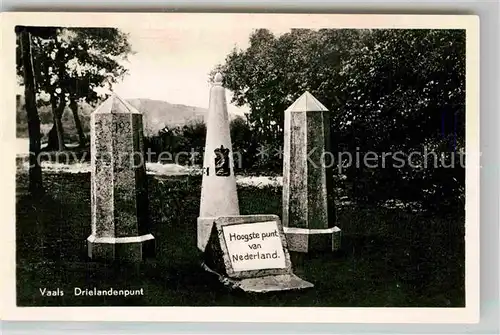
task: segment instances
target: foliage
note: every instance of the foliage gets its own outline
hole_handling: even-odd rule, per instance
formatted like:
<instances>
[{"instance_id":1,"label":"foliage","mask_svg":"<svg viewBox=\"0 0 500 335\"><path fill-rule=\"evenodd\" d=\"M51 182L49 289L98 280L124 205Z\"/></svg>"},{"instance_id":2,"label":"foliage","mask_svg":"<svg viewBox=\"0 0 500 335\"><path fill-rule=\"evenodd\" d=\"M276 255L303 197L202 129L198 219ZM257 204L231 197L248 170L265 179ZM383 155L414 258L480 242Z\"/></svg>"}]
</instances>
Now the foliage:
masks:
<instances>
[{"instance_id":1,"label":"foliage","mask_svg":"<svg viewBox=\"0 0 500 335\"><path fill-rule=\"evenodd\" d=\"M201 164L203 160L204 143L206 134L206 127L204 123L200 121L193 121L181 126L166 126L158 132L157 136L150 136L145 138L145 144L146 150L151 152L150 160L165 163L188 164ZM192 154L193 152L199 154Z\"/></svg>"},{"instance_id":2,"label":"foliage","mask_svg":"<svg viewBox=\"0 0 500 335\"><path fill-rule=\"evenodd\" d=\"M341 152L356 153L374 152L380 157L382 153L399 152L406 156L415 151L432 150L449 156L462 151L465 145L465 33L461 30L339 30L327 29L317 30L294 29L280 36L275 36L267 30L259 29L250 36L249 47L244 50L233 49L224 62L213 70L223 72L224 86L233 92L232 102L239 106L248 105L251 110L247 117L259 144L272 148L281 146L283 141L284 110L307 89L331 111L332 140L335 157ZM344 169L350 183L352 196L360 201L384 201L391 197L411 197L418 200L444 198L454 205L460 204L459 196L464 185L464 167L447 168L448 174L433 166L425 170L412 168L381 168L380 161L377 168L349 166ZM274 156L274 166L280 168L281 159ZM394 159L388 159L388 163L394 163ZM439 174L440 183L435 182Z\"/></svg>"},{"instance_id":3,"label":"foliage","mask_svg":"<svg viewBox=\"0 0 500 335\"><path fill-rule=\"evenodd\" d=\"M75 97L90 102L99 101L99 95L94 89L101 87L108 81L115 82L127 73L124 63L132 52L128 39L128 35L115 28L64 28L54 27L50 34L37 33L42 27L31 27L32 32L34 67L36 77L37 89L40 98L48 98L57 97L69 102L69 97ZM18 55L17 70L19 74L22 69L19 59L20 51L18 46Z\"/></svg>"},{"instance_id":4,"label":"foliage","mask_svg":"<svg viewBox=\"0 0 500 335\"><path fill-rule=\"evenodd\" d=\"M235 169L240 170L245 170L247 171L258 163L258 159L257 155L258 145L255 139L254 133L247 120L242 117L237 117L230 122L230 133L234 155Z\"/></svg>"},{"instance_id":5,"label":"foliage","mask_svg":"<svg viewBox=\"0 0 500 335\"><path fill-rule=\"evenodd\" d=\"M39 106L45 104L51 105L54 121L54 125L57 130L58 147L64 146L64 127L61 119L67 105L73 108L75 123L81 136L83 136L84 131L80 125L77 109L77 102L98 103L103 96L99 94L99 88L117 81L127 73L124 63L132 51L126 34L115 28L71 28L49 27L29 27L32 34L32 43L33 65ZM19 75L22 70L22 65L20 61L20 49L18 45L17 58L17 71Z\"/></svg>"},{"instance_id":6,"label":"foliage","mask_svg":"<svg viewBox=\"0 0 500 335\"><path fill-rule=\"evenodd\" d=\"M171 163L175 162L179 164L200 165L203 163L206 133L206 126L204 122L200 121L191 121L184 125L180 126L166 126L154 136L150 136L146 138L146 150L152 151L151 160L158 161L160 152L169 153L163 155L162 163ZM241 117L237 117L230 121L230 129L236 169L247 169L256 164L256 151L257 146L254 140L252 131L247 121Z\"/></svg>"}]
</instances>

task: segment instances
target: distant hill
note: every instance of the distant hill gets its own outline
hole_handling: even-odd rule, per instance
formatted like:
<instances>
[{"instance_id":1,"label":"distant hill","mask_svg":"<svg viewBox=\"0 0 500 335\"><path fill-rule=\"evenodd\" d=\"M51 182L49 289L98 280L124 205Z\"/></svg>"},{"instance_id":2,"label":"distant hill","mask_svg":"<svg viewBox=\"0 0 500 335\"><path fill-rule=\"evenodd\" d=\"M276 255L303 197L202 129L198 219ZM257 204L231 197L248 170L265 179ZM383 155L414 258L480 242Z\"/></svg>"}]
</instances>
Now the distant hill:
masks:
<instances>
[{"instance_id":1,"label":"distant hill","mask_svg":"<svg viewBox=\"0 0 500 335\"><path fill-rule=\"evenodd\" d=\"M141 112L144 116L144 125L145 131L148 135L157 133L158 131L166 126L181 126L193 122L204 122L208 111L208 109L199 107L188 106L179 104L172 104L161 100L141 99L129 99L127 101Z\"/></svg>"},{"instance_id":2,"label":"distant hill","mask_svg":"<svg viewBox=\"0 0 500 335\"><path fill-rule=\"evenodd\" d=\"M193 122L204 122L206 118L208 110L207 108L196 107L179 104L172 104L161 100L143 99L131 99L126 100L144 115L144 130L146 136L156 135L158 131L166 126L181 126ZM24 100L23 95L17 95L17 105L16 109L17 117L17 137L24 138L28 138L27 124ZM65 135L68 141L77 141L77 135L71 110L67 107L63 115L63 123L65 131ZM44 138L52 126L52 113L49 106L40 106L38 109L42 125L41 128ZM95 108L86 103L79 103L79 113L85 133L89 134L90 115ZM230 113L230 119L236 118L236 115Z\"/></svg>"}]
</instances>

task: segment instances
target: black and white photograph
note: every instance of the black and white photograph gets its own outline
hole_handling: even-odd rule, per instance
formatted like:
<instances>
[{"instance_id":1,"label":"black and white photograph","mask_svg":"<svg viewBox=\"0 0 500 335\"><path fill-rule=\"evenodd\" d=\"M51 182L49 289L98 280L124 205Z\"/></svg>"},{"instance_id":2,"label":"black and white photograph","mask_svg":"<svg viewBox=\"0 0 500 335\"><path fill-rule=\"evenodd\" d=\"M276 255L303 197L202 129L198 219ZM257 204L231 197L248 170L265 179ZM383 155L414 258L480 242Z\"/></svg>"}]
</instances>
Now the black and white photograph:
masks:
<instances>
[{"instance_id":1,"label":"black and white photograph","mask_svg":"<svg viewBox=\"0 0 500 335\"><path fill-rule=\"evenodd\" d=\"M13 108L2 112L12 114L11 132L15 135L15 195L15 209L5 231L16 240L11 242L14 308L52 307L55 318L68 307L262 307L331 308L331 313L346 308L388 308L386 318L404 308L422 308L432 316L433 310L477 317L479 225L479 188L477 47L478 22L474 16L380 16L370 15L169 13L152 15L71 13L31 14L15 19L4 34L14 46L1 52L12 59L12 79L6 76ZM418 309L405 315L418 321ZM251 320L253 309L249 309L245 320ZM185 319L196 320L195 310ZM309 317L295 311L297 319Z\"/></svg>"}]
</instances>

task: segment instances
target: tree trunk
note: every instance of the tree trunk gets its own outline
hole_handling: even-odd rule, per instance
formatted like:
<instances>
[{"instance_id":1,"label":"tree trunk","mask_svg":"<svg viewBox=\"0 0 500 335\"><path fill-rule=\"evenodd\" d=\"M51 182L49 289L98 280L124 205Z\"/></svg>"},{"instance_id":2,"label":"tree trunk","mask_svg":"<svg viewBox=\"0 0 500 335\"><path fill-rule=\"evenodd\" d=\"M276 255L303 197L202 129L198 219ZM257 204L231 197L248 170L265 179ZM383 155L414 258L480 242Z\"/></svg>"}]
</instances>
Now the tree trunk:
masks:
<instances>
[{"instance_id":1,"label":"tree trunk","mask_svg":"<svg viewBox=\"0 0 500 335\"><path fill-rule=\"evenodd\" d=\"M49 142L47 147L56 150L61 151L65 150L64 137L64 131L62 122L62 118L65 105L65 101L61 100L58 106L56 98L52 97L51 100L52 111L54 124L49 134L48 138Z\"/></svg>"},{"instance_id":2,"label":"tree trunk","mask_svg":"<svg viewBox=\"0 0 500 335\"><path fill-rule=\"evenodd\" d=\"M43 149L49 151L58 149L58 142L57 131L55 126L55 122L54 122L52 127L47 136L48 136L48 139L46 147Z\"/></svg>"},{"instance_id":3,"label":"tree trunk","mask_svg":"<svg viewBox=\"0 0 500 335\"><path fill-rule=\"evenodd\" d=\"M41 168L38 159L41 148L41 144L40 121L36 105L35 86L31 50L31 37L26 28L21 33L21 41L24 83L24 91L27 116L29 139L29 165L29 192L32 194L38 194L43 192L43 188Z\"/></svg>"},{"instance_id":4,"label":"tree trunk","mask_svg":"<svg viewBox=\"0 0 500 335\"><path fill-rule=\"evenodd\" d=\"M78 113L78 105L75 99L71 99L70 105L69 106L73 114L75 124L78 134L80 147L84 147L86 144L86 139L80 119Z\"/></svg>"},{"instance_id":5,"label":"tree trunk","mask_svg":"<svg viewBox=\"0 0 500 335\"><path fill-rule=\"evenodd\" d=\"M62 123L62 116L57 116L55 122L56 120L56 126L58 141L58 150L61 151L65 150L64 137L64 131Z\"/></svg>"}]
</instances>

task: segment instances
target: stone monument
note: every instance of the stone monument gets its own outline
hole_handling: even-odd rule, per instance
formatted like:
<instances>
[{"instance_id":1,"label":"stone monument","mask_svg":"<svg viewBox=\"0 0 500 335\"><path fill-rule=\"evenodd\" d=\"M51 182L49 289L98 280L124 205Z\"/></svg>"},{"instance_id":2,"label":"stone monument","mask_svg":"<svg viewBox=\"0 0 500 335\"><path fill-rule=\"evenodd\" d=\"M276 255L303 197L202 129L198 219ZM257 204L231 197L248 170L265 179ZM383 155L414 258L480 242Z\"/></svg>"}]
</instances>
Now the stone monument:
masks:
<instances>
[{"instance_id":1,"label":"stone monument","mask_svg":"<svg viewBox=\"0 0 500 335\"><path fill-rule=\"evenodd\" d=\"M303 289L314 287L312 284L300 278L293 273L286 240L279 217L275 215L243 215L241 216L222 216L215 220L212 229L204 254L204 268L218 276L220 281L234 289L238 289L248 292L254 292L263 293L273 291L282 291Z\"/></svg>"},{"instance_id":2,"label":"stone monument","mask_svg":"<svg viewBox=\"0 0 500 335\"><path fill-rule=\"evenodd\" d=\"M283 224L290 251L307 252L314 250L335 250L339 248L341 230L335 224L335 210L334 212L332 169L328 160L330 149L330 142L328 109L322 104L310 93L306 91L285 111L284 130L283 191Z\"/></svg>"},{"instance_id":3,"label":"stone monument","mask_svg":"<svg viewBox=\"0 0 500 335\"><path fill-rule=\"evenodd\" d=\"M214 219L223 215L239 215L239 208L233 159L232 144L230 136L229 120L228 116L225 90L222 86L222 75L218 72L214 78L214 83L210 91L209 109L207 121L207 130L204 157L202 184L200 207L200 213L197 222L197 246L200 251L204 250L211 232Z\"/></svg>"},{"instance_id":4,"label":"stone monument","mask_svg":"<svg viewBox=\"0 0 500 335\"><path fill-rule=\"evenodd\" d=\"M114 93L91 114L91 234L88 238L88 255L91 259L137 261L154 252L154 238L149 232L147 183L144 156L142 114Z\"/></svg>"}]
</instances>

